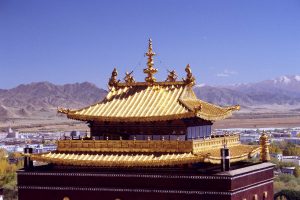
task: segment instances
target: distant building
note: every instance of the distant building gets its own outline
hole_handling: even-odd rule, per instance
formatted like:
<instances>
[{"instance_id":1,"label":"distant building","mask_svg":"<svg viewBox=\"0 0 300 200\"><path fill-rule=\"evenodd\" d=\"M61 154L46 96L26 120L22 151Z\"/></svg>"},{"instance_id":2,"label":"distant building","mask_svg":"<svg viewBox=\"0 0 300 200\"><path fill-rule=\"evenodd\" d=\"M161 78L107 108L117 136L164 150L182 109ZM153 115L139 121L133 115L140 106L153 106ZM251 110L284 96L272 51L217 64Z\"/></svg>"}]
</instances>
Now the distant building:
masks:
<instances>
[{"instance_id":1,"label":"distant building","mask_svg":"<svg viewBox=\"0 0 300 200\"><path fill-rule=\"evenodd\" d=\"M14 131L12 128L8 128L7 134L6 138L18 138L19 136L19 132Z\"/></svg>"},{"instance_id":2,"label":"distant building","mask_svg":"<svg viewBox=\"0 0 300 200\"><path fill-rule=\"evenodd\" d=\"M297 136L300 132L296 131L291 131L291 136L293 137L297 137Z\"/></svg>"},{"instance_id":3,"label":"distant building","mask_svg":"<svg viewBox=\"0 0 300 200\"><path fill-rule=\"evenodd\" d=\"M300 156L282 156L281 161L284 162L288 162L293 163L298 166L300 166Z\"/></svg>"},{"instance_id":4,"label":"distant building","mask_svg":"<svg viewBox=\"0 0 300 200\"><path fill-rule=\"evenodd\" d=\"M254 142L258 143L259 141L260 134L255 133L251 134L246 133L245 135L244 133L240 135L240 141L243 143L254 143Z\"/></svg>"},{"instance_id":5,"label":"distant building","mask_svg":"<svg viewBox=\"0 0 300 200\"><path fill-rule=\"evenodd\" d=\"M291 138L285 138L284 141L288 142L293 144L300 145L300 138L298 137L295 137Z\"/></svg>"},{"instance_id":6,"label":"distant building","mask_svg":"<svg viewBox=\"0 0 300 200\"><path fill-rule=\"evenodd\" d=\"M33 150L34 153L43 153L53 151L55 151L57 147L56 145L46 145L40 144L36 146Z\"/></svg>"},{"instance_id":7,"label":"distant building","mask_svg":"<svg viewBox=\"0 0 300 200\"><path fill-rule=\"evenodd\" d=\"M287 174L293 175L294 173L295 167L282 167L281 170L282 173Z\"/></svg>"},{"instance_id":8,"label":"distant building","mask_svg":"<svg viewBox=\"0 0 300 200\"><path fill-rule=\"evenodd\" d=\"M23 146L15 145L3 145L1 146L0 147L1 148L2 148L6 150L8 152L23 152L23 148L25 148Z\"/></svg>"},{"instance_id":9,"label":"distant building","mask_svg":"<svg viewBox=\"0 0 300 200\"><path fill-rule=\"evenodd\" d=\"M276 138L289 137L291 137L291 133L272 133L273 137Z\"/></svg>"},{"instance_id":10,"label":"distant building","mask_svg":"<svg viewBox=\"0 0 300 200\"><path fill-rule=\"evenodd\" d=\"M70 136L71 137L79 137L80 136L80 132L78 131L71 131Z\"/></svg>"},{"instance_id":11,"label":"distant building","mask_svg":"<svg viewBox=\"0 0 300 200\"><path fill-rule=\"evenodd\" d=\"M271 142L278 143L282 142L286 142L298 145L300 145L300 138L296 137L288 137L290 138L284 137L280 137L282 138L273 138L272 137Z\"/></svg>"},{"instance_id":12,"label":"distant building","mask_svg":"<svg viewBox=\"0 0 300 200\"><path fill-rule=\"evenodd\" d=\"M279 161L283 160L282 159L282 155L283 157L282 153L274 153L270 154L270 156L278 160Z\"/></svg>"}]
</instances>

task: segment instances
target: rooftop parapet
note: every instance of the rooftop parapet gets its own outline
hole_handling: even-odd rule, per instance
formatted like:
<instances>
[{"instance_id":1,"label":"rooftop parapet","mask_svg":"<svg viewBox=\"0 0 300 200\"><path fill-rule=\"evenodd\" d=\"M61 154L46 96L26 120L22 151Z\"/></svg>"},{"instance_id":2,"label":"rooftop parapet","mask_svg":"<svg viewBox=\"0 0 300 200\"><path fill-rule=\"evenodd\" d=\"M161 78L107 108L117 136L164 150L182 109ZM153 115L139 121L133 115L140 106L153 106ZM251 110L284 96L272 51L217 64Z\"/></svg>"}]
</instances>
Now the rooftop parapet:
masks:
<instances>
[{"instance_id":1,"label":"rooftop parapet","mask_svg":"<svg viewBox=\"0 0 300 200\"><path fill-rule=\"evenodd\" d=\"M58 144L57 149L58 152L95 152L93 153L107 152L126 153L130 152L137 153L135 152L148 153L190 153L197 154L209 149L220 148L224 145L224 138L228 147L235 146L240 144L239 137L238 135L229 135L231 136L222 137L207 139L200 139L188 141L172 140L59 140L57 144Z\"/></svg>"}]
</instances>

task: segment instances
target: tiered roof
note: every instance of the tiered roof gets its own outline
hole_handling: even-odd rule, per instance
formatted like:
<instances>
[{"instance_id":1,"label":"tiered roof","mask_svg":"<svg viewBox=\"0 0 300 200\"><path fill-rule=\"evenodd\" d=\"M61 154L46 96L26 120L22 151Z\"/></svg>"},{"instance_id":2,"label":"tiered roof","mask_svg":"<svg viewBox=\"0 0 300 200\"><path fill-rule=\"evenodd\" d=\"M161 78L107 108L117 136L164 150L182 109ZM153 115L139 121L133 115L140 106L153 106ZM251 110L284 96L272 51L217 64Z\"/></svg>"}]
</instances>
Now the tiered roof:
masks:
<instances>
[{"instance_id":1,"label":"tiered roof","mask_svg":"<svg viewBox=\"0 0 300 200\"><path fill-rule=\"evenodd\" d=\"M157 71L153 66L153 57L155 54L152 49L152 41L149 39L149 48L146 54L148 57L147 68L143 70L147 75L144 82L135 82L131 72L126 74L123 84L117 78L118 73L116 69L113 70L111 78L109 80L109 92L104 100L93 105L78 110L60 109L58 111L65 114L72 119L87 121L114 122L137 122L162 121L189 118L199 118L210 121L223 119L229 117L234 110L239 110L239 106L221 107L198 99L192 89L192 87L195 83L195 79L188 64L185 70L187 74L185 79L181 81L176 80L177 76L175 71L170 71L167 80L163 82L156 82L154 75ZM206 139L198 139L187 141L173 140L175 141L153 140L93 140L89 139L85 140L64 140L58 141L58 147L56 151L43 154L36 154L26 155L35 160L43 162L66 165L92 166L103 167L150 167L171 166L203 162L214 163L221 163L220 150L225 144L230 150L231 162L235 162L253 157L263 148L266 155L268 153L267 140L265 137L262 147L257 146L241 145L238 135L225 135L221 137L218 136Z\"/></svg>"}]
</instances>

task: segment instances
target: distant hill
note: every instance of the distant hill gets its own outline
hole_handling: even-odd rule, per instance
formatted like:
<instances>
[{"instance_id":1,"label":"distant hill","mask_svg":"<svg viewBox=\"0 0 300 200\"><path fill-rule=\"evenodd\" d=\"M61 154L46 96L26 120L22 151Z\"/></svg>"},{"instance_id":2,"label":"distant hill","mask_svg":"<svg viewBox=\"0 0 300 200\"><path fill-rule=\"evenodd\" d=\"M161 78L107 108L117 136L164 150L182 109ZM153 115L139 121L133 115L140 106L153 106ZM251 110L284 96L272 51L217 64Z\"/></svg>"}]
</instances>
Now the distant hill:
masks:
<instances>
[{"instance_id":1,"label":"distant hill","mask_svg":"<svg viewBox=\"0 0 300 200\"><path fill-rule=\"evenodd\" d=\"M53 114L57 107L78 108L89 105L98 101L104 98L107 92L103 89L98 88L94 84L86 82L82 83L78 83L61 85L57 85L47 82L36 82L38 83L24 84L20 85L12 89L6 90L0 90L0 118L21 118L25 117L38 115L41 113L45 113L49 112Z\"/></svg>"},{"instance_id":2,"label":"distant hill","mask_svg":"<svg viewBox=\"0 0 300 200\"><path fill-rule=\"evenodd\" d=\"M0 119L17 118L24 118L38 116L46 117L50 115L54 117L57 107L75 108L79 108L90 105L103 99L108 92L91 83L87 82L61 85L57 85L47 82L36 82L38 83L24 84L20 85L12 89L6 90L0 89ZM241 84L230 86L195 86L194 90L197 96L202 99L209 102L221 105L231 105L240 104L245 112L255 112L259 110L270 112L275 112L279 111L288 112L295 112L300 113L300 76L296 75L294 76L283 76L273 80L269 80L248 84Z\"/></svg>"}]
</instances>

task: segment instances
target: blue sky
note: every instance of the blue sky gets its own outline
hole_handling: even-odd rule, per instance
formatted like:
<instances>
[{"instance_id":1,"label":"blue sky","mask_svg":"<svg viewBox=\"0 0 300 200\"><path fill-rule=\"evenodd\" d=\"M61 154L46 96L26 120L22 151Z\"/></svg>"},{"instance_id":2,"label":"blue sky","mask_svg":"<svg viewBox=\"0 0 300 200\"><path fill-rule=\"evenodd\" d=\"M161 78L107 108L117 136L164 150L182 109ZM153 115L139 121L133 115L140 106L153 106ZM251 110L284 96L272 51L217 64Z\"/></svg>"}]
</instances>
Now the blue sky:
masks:
<instances>
[{"instance_id":1,"label":"blue sky","mask_svg":"<svg viewBox=\"0 0 300 200\"><path fill-rule=\"evenodd\" d=\"M109 0L103 1L97 0L28 0L24 1L14 0L0 0L0 88L11 88L19 84L41 81L48 81L59 84L89 81L100 87L105 87L113 67L117 67L121 79L124 73L134 69L134 74L137 80L143 80L145 76L142 71L146 64L146 59L144 55L147 49L147 38L152 37L154 51L158 54L155 58L155 67L160 70L156 76L159 80L164 80L167 75L166 69L175 69L180 78L185 76L184 68L189 62L196 77L198 83L217 85L251 82L274 78L283 75L300 74L300 1L296 0L281 1L275 0L254 1L178 0Z\"/></svg>"}]
</instances>

